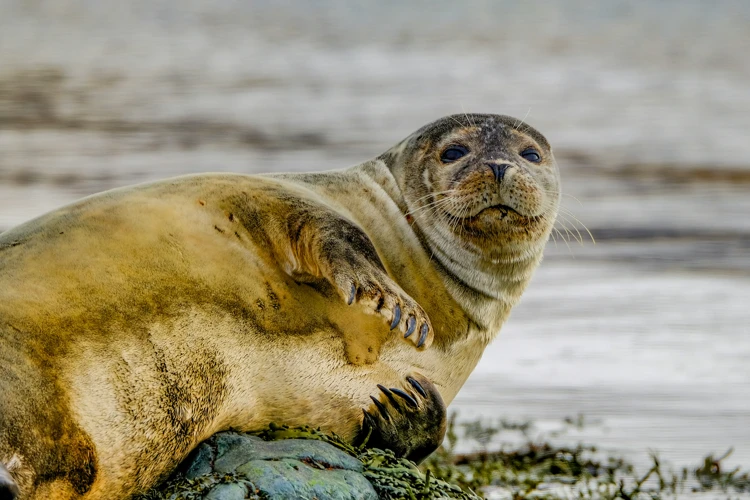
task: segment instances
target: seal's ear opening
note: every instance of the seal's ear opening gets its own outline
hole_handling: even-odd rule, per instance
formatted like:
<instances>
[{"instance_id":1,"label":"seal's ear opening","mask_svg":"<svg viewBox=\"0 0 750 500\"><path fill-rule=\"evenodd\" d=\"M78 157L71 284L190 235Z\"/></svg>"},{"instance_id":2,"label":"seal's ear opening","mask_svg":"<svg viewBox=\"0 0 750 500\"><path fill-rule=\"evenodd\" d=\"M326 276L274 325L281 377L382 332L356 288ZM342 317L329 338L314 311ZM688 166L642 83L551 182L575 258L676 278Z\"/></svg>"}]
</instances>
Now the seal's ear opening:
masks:
<instances>
[{"instance_id":1,"label":"seal's ear opening","mask_svg":"<svg viewBox=\"0 0 750 500\"><path fill-rule=\"evenodd\" d=\"M0 462L0 500L14 500L18 497L19 493L18 487L14 481L5 467Z\"/></svg>"}]
</instances>

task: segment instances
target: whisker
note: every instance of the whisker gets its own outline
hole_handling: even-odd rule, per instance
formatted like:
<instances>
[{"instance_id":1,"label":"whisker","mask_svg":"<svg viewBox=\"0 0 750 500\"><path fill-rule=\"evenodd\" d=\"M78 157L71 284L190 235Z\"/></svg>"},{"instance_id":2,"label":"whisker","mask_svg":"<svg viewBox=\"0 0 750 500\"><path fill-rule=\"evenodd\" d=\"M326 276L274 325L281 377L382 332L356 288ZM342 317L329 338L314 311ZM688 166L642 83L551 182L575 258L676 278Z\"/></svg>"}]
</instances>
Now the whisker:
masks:
<instances>
[{"instance_id":1,"label":"whisker","mask_svg":"<svg viewBox=\"0 0 750 500\"><path fill-rule=\"evenodd\" d=\"M462 101L460 104L461 106L462 111L470 126L474 127L476 126L475 123L473 123L469 116L466 112L464 108Z\"/></svg>"},{"instance_id":2,"label":"whisker","mask_svg":"<svg viewBox=\"0 0 750 500\"><path fill-rule=\"evenodd\" d=\"M564 236L558 229L553 227L561 237L565 243L567 248L568 248L569 253L574 256L572 249L570 246L569 242Z\"/></svg>"},{"instance_id":3,"label":"whisker","mask_svg":"<svg viewBox=\"0 0 750 500\"><path fill-rule=\"evenodd\" d=\"M449 115L449 118L455 122L458 126L463 127L466 125L462 123L455 118L451 115Z\"/></svg>"},{"instance_id":4,"label":"whisker","mask_svg":"<svg viewBox=\"0 0 750 500\"><path fill-rule=\"evenodd\" d=\"M538 189L546 194L553 195L558 195L567 196L573 199L578 202L583 207L583 203L576 197L572 195L567 193L556 191L546 190L542 188Z\"/></svg>"},{"instance_id":5,"label":"whisker","mask_svg":"<svg viewBox=\"0 0 750 500\"><path fill-rule=\"evenodd\" d=\"M554 232L550 232L550 236L552 240L555 245L556 250L558 246L557 243L557 239Z\"/></svg>"},{"instance_id":6,"label":"whisker","mask_svg":"<svg viewBox=\"0 0 750 500\"><path fill-rule=\"evenodd\" d=\"M440 207L453 204L456 201L452 198L443 198L424 205L420 207L418 207L411 211L405 215L414 215L420 212L422 212L428 209Z\"/></svg>"},{"instance_id":7,"label":"whisker","mask_svg":"<svg viewBox=\"0 0 750 500\"><path fill-rule=\"evenodd\" d=\"M576 240L580 245L584 244L582 236L579 230L574 226L573 227L573 231L570 230L569 227L560 220L560 222L565 231L570 234L572 238ZM568 219L563 219L564 221L569 223Z\"/></svg>"},{"instance_id":8,"label":"whisker","mask_svg":"<svg viewBox=\"0 0 750 500\"><path fill-rule=\"evenodd\" d=\"M418 203L418 202L428 198L450 193L457 191L457 189L456 188L452 188L447 190L428 193L427 195L421 197L416 199L413 203Z\"/></svg>"},{"instance_id":9,"label":"whisker","mask_svg":"<svg viewBox=\"0 0 750 500\"><path fill-rule=\"evenodd\" d=\"M408 214L413 214L419 211L439 203L449 202L453 200L453 198L449 196L444 197L439 199L436 199L430 202L417 207L406 213ZM433 194L436 196L443 194L448 194L453 192L455 190L449 190L441 192ZM429 195L418 199L421 200L425 199L433 195Z\"/></svg>"},{"instance_id":10,"label":"whisker","mask_svg":"<svg viewBox=\"0 0 750 500\"><path fill-rule=\"evenodd\" d=\"M572 229L567 225L571 222L566 219L560 219L560 223L566 232L570 234L572 238L576 240L580 245L584 244L583 238L580 232L575 225L572 225Z\"/></svg>"},{"instance_id":11,"label":"whisker","mask_svg":"<svg viewBox=\"0 0 750 500\"><path fill-rule=\"evenodd\" d=\"M523 119L519 120L517 119L516 123L512 126L515 130L519 130L518 127L519 125L525 121L529 114L531 110L531 107L529 107L526 114Z\"/></svg>"},{"instance_id":12,"label":"whisker","mask_svg":"<svg viewBox=\"0 0 750 500\"><path fill-rule=\"evenodd\" d=\"M574 215L568 210L563 207L560 207L560 212L567 216L571 217L576 223L580 224L582 228L586 231L591 239L593 244L596 244L596 240L591 232L583 222Z\"/></svg>"},{"instance_id":13,"label":"whisker","mask_svg":"<svg viewBox=\"0 0 750 500\"><path fill-rule=\"evenodd\" d=\"M557 233L565 244L570 254L573 255L573 253L568 240L562 232L557 228L553 226L552 225L552 230L555 231L550 233L553 237L555 233ZM555 244L557 249L557 241L555 237Z\"/></svg>"}]
</instances>

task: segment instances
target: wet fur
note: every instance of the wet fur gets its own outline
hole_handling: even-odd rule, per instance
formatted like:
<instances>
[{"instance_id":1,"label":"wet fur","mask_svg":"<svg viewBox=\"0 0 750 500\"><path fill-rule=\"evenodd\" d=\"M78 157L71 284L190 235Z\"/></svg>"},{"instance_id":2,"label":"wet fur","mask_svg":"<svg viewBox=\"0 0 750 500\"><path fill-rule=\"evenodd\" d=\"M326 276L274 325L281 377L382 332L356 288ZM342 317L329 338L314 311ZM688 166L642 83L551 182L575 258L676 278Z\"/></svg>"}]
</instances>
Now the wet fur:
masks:
<instances>
[{"instance_id":1,"label":"wet fur","mask_svg":"<svg viewBox=\"0 0 750 500\"><path fill-rule=\"evenodd\" d=\"M375 416L371 395L385 401L376 384L419 394L404 379L411 374L430 386L430 397L418 400L422 412L408 414L425 440L402 441L401 452L425 454L443 438L445 410L478 361L486 344L496 335L536 267L556 213L557 170L547 143L539 133L511 118L493 115L456 115L426 126L380 157L346 171L268 176L217 174L189 176L102 193L57 210L0 235L0 459L26 499L125 498L162 480L195 445L220 429L257 430L271 421L319 426L353 440L361 436L364 409ZM452 182L469 194L494 189L482 161L497 159L514 163L513 185L530 199L518 201L532 207L534 195L546 204L542 215L502 225L487 209L471 219L441 226L444 215L410 216L435 186ZM427 351L414 349L377 314L384 301L377 281L392 278L398 283L389 290L413 301L414 314L429 317L435 341ZM363 272L355 306L348 306L329 275L347 262L355 262L351 272ZM435 156L446 140L469 143L478 160L464 162L460 171L441 165ZM512 155L529 140L544 152L545 162L535 171ZM399 445L399 434L381 425L379 439ZM0 492L7 474L0 467Z\"/></svg>"}]
</instances>

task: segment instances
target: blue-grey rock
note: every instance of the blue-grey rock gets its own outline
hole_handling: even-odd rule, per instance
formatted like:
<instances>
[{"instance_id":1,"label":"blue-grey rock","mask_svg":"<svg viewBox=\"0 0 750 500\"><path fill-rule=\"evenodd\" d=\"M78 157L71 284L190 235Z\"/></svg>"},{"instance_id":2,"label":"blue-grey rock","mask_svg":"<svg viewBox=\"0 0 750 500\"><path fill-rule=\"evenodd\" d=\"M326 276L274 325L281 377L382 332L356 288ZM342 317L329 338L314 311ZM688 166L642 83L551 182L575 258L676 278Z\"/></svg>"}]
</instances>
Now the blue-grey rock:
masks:
<instances>
[{"instance_id":1,"label":"blue-grey rock","mask_svg":"<svg viewBox=\"0 0 750 500\"><path fill-rule=\"evenodd\" d=\"M257 457L258 451L264 449L264 441L256 436L244 435L233 433L223 433L216 436L213 441L216 453L215 458L213 458L213 470L220 473L225 473L233 471L240 465Z\"/></svg>"},{"instance_id":2,"label":"blue-grey rock","mask_svg":"<svg viewBox=\"0 0 750 500\"><path fill-rule=\"evenodd\" d=\"M204 497L204 500L246 500L248 491L246 485L243 483L234 483L232 484L222 484L215 487Z\"/></svg>"},{"instance_id":3,"label":"blue-grey rock","mask_svg":"<svg viewBox=\"0 0 750 500\"><path fill-rule=\"evenodd\" d=\"M265 441L255 436L224 431L199 446L185 465L185 476L192 481L211 473L214 481L225 475L233 475L234 479L228 482L222 481L209 489L205 500L228 500L245 499L249 493L260 493L269 499L369 500L377 500L378 496L372 485L363 474L364 466L361 461L330 444L320 440L288 439L276 441ZM248 493L247 485L252 485Z\"/></svg>"},{"instance_id":4,"label":"blue-grey rock","mask_svg":"<svg viewBox=\"0 0 750 500\"><path fill-rule=\"evenodd\" d=\"M378 496L369 481L359 472L341 469L326 470L311 466L297 460L284 458L280 460L253 460L237 468L236 472L254 484L256 488L273 500L292 499L363 500L377 500Z\"/></svg>"},{"instance_id":5,"label":"blue-grey rock","mask_svg":"<svg viewBox=\"0 0 750 500\"><path fill-rule=\"evenodd\" d=\"M212 469L211 465L214 460L214 451L212 447L205 443L202 443L193 453L193 458L184 475L189 479L194 479L199 476L206 474L211 473Z\"/></svg>"},{"instance_id":6,"label":"blue-grey rock","mask_svg":"<svg viewBox=\"0 0 750 500\"><path fill-rule=\"evenodd\" d=\"M264 441L258 437L231 433L222 433L215 438L216 456L213 460L213 470L220 473L227 473L233 471L241 464L253 460L277 460L288 458L319 464L324 468L333 469L342 469L360 472L364 469L360 461L335 447L322 441L295 439L290 439L278 441ZM196 461L209 459L209 454L202 457L196 456ZM204 466L194 462L194 466L204 470Z\"/></svg>"}]
</instances>

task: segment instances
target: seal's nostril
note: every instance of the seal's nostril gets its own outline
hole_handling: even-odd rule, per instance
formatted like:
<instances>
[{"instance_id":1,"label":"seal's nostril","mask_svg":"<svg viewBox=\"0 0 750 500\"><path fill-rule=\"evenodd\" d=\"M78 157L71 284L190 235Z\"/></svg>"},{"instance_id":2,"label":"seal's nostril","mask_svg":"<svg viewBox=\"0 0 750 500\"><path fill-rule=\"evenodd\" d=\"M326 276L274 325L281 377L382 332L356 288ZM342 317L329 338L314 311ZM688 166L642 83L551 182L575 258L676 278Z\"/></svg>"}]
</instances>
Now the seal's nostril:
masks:
<instances>
[{"instance_id":1,"label":"seal's nostril","mask_svg":"<svg viewBox=\"0 0 750 500\"><path fill-rule=\"evenodd\" d=\"M503 179L506 171L511 165L505 164L487 163L486 165L491 169L497 182L501 182Z\"/></svg>"}]
</instances>

